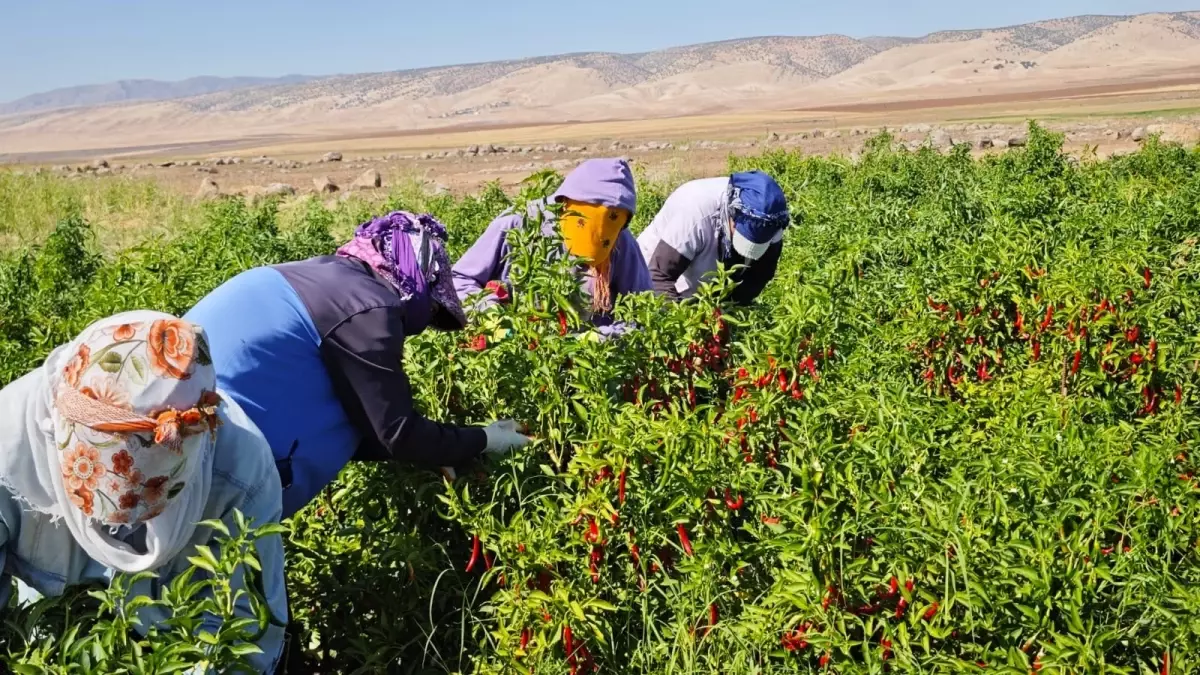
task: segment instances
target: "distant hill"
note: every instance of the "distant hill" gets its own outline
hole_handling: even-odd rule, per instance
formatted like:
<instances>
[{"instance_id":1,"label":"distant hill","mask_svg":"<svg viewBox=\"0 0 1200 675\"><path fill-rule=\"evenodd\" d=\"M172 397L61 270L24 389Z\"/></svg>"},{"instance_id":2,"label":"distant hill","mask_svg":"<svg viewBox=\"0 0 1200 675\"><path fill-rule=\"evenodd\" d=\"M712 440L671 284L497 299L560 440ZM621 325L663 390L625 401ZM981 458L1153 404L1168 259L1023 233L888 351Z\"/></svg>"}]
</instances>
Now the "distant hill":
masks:
<instances>
[{"instance_id":1,"label":"distant hill","mask_svg":"<svg viewBox=\"0 0 1200 675\"><path fill-rule=\"evenodd\" d=\"M172 82L146 79L126 80L103 84L67 87L31 95L6 103L0 103L0 114L22 113L132 101L152 101L176 99L236 89L301 83L311 81L314 77L299 75L289 75L277 78L257 77L217 77L203 76Z\"/></svg>"},{"instance_id":2,"label":"distant hill","mask_svg":"<svg viewBox=\"0 0 1200 675\"><path fill-rule=\"evenodd\" d=\"M965 97L1200 75L1200 11L1122 16L1079 16L999 28L944 31L922 37L770 36L675 47L638 54L579 53L515 60L312 78L198 78L177 83L136 81L66 89L29 97L0 108L0 146L15 152L219 141L271 136L385 133L469 125L513 125L681 116L717 112L807 108L886 101Z\"/></svg>"}]
</instances>

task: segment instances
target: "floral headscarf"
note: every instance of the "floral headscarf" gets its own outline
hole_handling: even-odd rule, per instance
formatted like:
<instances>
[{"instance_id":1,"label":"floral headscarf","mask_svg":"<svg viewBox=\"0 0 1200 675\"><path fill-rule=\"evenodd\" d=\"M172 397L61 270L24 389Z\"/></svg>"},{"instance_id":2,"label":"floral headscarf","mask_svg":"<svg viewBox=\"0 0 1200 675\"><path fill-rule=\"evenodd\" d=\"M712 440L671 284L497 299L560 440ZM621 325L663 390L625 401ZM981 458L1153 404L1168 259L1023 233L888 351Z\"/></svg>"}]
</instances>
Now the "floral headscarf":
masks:
<instances>
[{"instance_id":1,"label":"floral headscarf","mask_svg":"<svg viewBox=\"0 0 1200 675\"><path fill-rule=\"evenodd\" d=\"M201 328L167 314L134 311L97 322L48 361L53 439L48 467L58 510L77 540L93 558L124 571L148 570L179 553L189 540L208 500L212 455L219 423L215 373ZM93 525L114 526L146 526L146 553L138 553Z\"/></svg>"},{"instance_id":2,"label":"floral headscarf","mask_svg":"<svg viewBox=\"0 0 1200 675\"><path fill-rule=\"evenodd\" d=\"M418 215L402 211L396 211L359 225L353 239L337 251L339 256L356 258L366 263L393 287L410 308L409 331L414 334L425 329L436 305L450 317L452 325L441 324L435 327L454 330L466 326L467 319L453 286L450 263L446 250L447 232L444 225L428 214Z\"/></svg>"}]
</instances>

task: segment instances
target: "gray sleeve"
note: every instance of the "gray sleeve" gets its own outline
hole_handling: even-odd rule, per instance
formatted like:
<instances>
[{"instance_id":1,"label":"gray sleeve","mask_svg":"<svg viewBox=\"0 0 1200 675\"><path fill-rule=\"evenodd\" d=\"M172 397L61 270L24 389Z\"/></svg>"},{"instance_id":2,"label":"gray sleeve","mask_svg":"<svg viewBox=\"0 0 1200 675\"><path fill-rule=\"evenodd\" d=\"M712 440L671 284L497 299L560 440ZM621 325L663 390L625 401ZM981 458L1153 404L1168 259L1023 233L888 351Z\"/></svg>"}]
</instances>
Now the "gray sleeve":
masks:
<instances>
[{"instance_id":1,"label":"gray sleeve","mask_svg":"<svg viewBox=\"0 0 1200 675\"><path fill-rule=\"evenodd\" d=\"M691 264L691 260L686 257L665 241L659 241L648 263L649 272L654 291L659 294L674 300L679 298L675 283Z\"/></svg>"},{"instance_id":2,"label":"gray sleeve","mask_svg":"<svg viewBox=\"0 0 1200 675\"><path fill-rule=\"evenodd\" d=\"M441 424L427 419L415 410L410 383L403 368L404 329L402 312L393 308L381 307L351 316L331 332L322 343L322 354L333 381L335 390L347 413L366 439L356 459L391 459L410 462L430 468L461 465L480 454L486 446L486 436L482 428Z\"/></svg>"}]
</instances>

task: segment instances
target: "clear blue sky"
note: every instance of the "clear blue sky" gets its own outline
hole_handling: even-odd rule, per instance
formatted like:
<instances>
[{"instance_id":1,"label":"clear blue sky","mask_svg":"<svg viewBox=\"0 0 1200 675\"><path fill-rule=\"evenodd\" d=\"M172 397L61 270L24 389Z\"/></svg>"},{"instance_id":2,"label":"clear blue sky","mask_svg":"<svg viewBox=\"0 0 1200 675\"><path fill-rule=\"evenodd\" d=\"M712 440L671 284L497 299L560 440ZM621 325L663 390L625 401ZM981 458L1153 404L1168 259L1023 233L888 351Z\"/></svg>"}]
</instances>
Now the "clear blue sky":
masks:
<instances>
[{"instance_id":1,"label":"clear blue sky","mask_svg":"<svg viewBox=\"0 0 1200 675\"><path fill-rule=\"evenodd\" d=\"M546 0L445 0L430 2L367 0L206 0L2 0L0 12L0 101L59 87L136 78L175 80L198 75L261 75L354 73L594 50L633 52L691 43L763 35L807 35L838 33L854 36L885 35L917 36L938 30L1000 26L1085 13L1116 14L1200 9L1200 0L800 0L609 0L588 3Z\"/></svg>"}]
</instances>

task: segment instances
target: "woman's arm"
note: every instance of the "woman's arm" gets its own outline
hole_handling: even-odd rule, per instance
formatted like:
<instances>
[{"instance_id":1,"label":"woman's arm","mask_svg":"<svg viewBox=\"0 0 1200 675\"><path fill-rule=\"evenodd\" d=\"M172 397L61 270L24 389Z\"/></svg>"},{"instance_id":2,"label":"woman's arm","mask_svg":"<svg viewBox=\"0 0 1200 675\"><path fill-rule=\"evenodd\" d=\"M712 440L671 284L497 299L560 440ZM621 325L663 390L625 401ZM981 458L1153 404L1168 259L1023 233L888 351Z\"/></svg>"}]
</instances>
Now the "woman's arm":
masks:
<instances>
[{"instance_id":1,"label":"woman's arm","mask_svg":"<svg viewBox=\"0 0 1200 675\"><path fill-rule=\"evenodd\" d=\"M366 447L381 450L385 458L411 462L428 467L458 466L480 454L488 443L483 428L446 425L429 420L415 410L410 382L403 368L404 331L402 311L387 306L355 314L333 330L322 343L321 350L337 394L349 416L367 440Z\"/></svg>"},{"instance_id":2,"label":"woman's arm","mask_svg":"<svg viewBox=\"0 0 1200 675\"><path fill-rule=\"evenodd\" d=\"M495 219L471 247L452 267L453 281L458 298L465 304L468 297L481 291L488 282L499 278L506 249L507 232L520 222L520 218L513 214ZM485 309L495 302L495 297L488 295L478 302L473 309L480 310Z\"/></svg>"}]
</instances>

